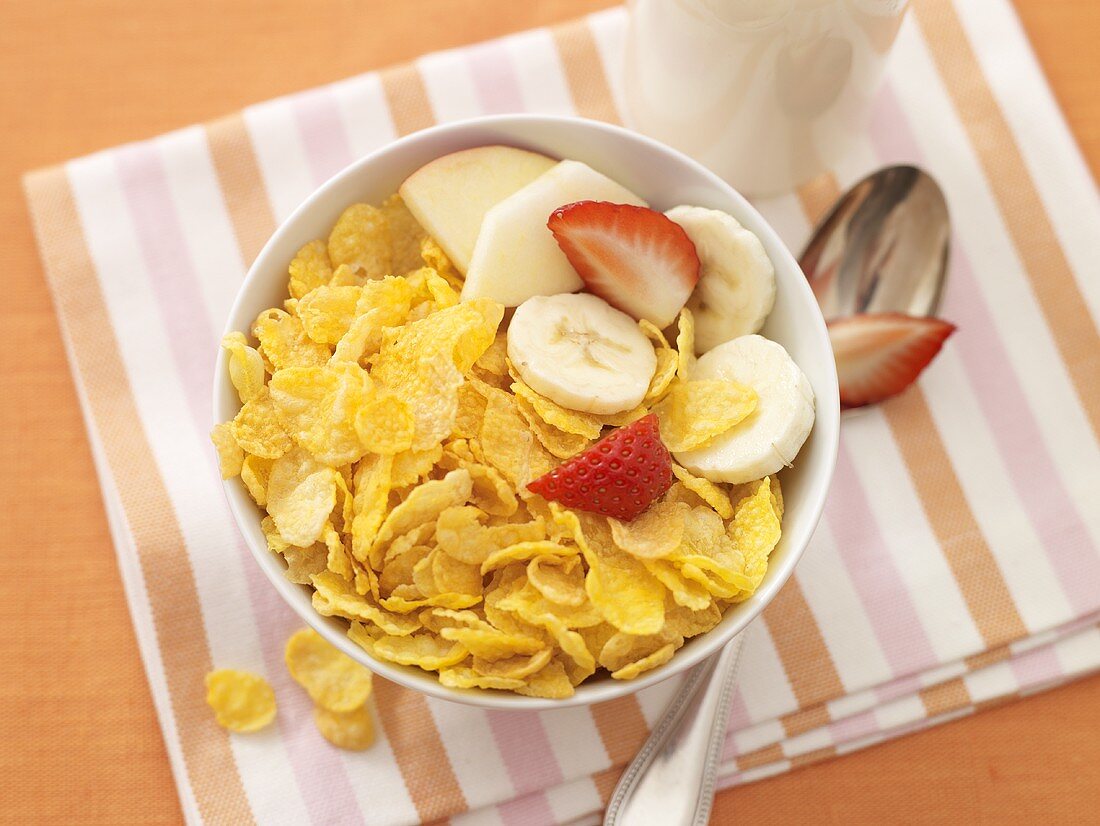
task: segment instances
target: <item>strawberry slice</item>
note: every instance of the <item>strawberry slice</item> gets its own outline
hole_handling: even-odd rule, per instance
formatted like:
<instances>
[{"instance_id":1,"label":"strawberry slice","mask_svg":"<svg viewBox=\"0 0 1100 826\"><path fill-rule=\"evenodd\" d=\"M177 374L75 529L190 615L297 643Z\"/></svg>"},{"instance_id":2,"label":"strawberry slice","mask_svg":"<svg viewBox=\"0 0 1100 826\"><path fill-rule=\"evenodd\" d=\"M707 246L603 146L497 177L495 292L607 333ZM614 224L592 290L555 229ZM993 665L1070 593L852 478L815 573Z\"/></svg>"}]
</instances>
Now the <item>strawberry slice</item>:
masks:
<instances>
[{"instance_id":1,"label":"strawberry slice","mask_svg":"<svg viewBox=\"0 0 1100 826\"><path fill-rule=\"evenodd\" d=\"M910 316L898 313L856 315L828 322L828 327L837 367L842 407L856 407L878 402L899 393L912 383L940 350L944 342L956 329L954 324L935 318Z\"/></svg>"},{"instance_id":2,"label":"strawberry slice","mask_svg":"<svg viewBox=\"0 0 1100 826\"><path fill-rule=\"evenodd\" d=\"M650 414L632 423L615 430L583 452L572 457L553 470L529 483L527 489L570 508L587 511L627 521L633 520L669 489L672 482L670 453L660 439L657 416Z\"/></svg>"},{"instance_id":3,"label":"strawberry slice","mask_svg":"<svg viewBox=\"0 0 1100 826\"><path fill-rule=\"evenodd\" d=\"M661 328L672 323L692 292L699 278L700 262L694 245L683 228L662 214L646 207L598 201L581 201L560 207L551 214L547 224L561 248L589 291L636 319L645 318Z\"/></svg>"}]
</instances>

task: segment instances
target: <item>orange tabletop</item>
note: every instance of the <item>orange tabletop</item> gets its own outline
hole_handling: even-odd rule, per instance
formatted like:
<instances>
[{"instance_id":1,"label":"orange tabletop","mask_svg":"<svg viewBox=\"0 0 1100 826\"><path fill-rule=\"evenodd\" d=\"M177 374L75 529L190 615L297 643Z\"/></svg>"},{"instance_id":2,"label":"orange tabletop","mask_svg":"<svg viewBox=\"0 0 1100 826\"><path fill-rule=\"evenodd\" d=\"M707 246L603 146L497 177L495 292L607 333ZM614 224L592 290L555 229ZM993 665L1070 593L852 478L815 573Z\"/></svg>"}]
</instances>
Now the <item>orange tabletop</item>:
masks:
<instances>
[{"instance_id":1,"label":"orange tabletop","mask_svg":"<svg viewBox=\"0 0 1100 826\"><path fill-rule=\"evenodd\" d=\"M182 817L129 618L78 405L18 182L22 171L214 117L254 102L413 57L423 52L558 21L611 4L606 0L419 0L351 2L312 0L84 0L79 3L6 0L0 5L0 213L4 303L0 315L0 640L0 822L177 823ZM900 740L719 795L715 823L811 822L1097 822L1100 800L1100 678L1094 678ZM1100 171L1100 6L1095 0L1016 0L1018 11L1095 175Z\"/></svg>"}]
</instances>

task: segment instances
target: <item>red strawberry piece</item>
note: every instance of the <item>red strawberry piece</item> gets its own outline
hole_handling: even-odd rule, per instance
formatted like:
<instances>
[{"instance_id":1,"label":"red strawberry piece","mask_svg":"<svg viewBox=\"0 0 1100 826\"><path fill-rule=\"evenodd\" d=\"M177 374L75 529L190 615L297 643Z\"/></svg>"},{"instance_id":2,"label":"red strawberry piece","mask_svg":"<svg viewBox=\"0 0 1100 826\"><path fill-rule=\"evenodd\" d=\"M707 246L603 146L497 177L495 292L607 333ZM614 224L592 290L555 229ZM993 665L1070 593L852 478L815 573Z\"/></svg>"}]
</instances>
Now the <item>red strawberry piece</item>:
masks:
<instances>
[{"instance_id":1,"label":"red strawberry piece","mask_svg":"<svg viewBox=\"0 0 1100 826\"><path fill-rule=\"evenodd\" d=\"M529 483L527 487L531 491L570 508L587 511L627 521L633 520L669 489L672 482L670 453L660 439L656 414L650 414L626 426L616 429L583 452L572 457L553 470Z\"/></svg>"},{"instance_id":2,"label":"red strawberry piece","mask_svg":"<svg viewBox=\"0 0 1100 826\"><path fill-rule=\"evenodd\" d=\"M700 262L694 245L683 228L662 214L646 207L594 201L581 201L558 208L551 214L547 224L561 248L589 291L636 319L645 318L661 328L672 323L692 292L699 278Z\"/></svg>"},{"instance_id":3,"label":"red strawberry piece","mask_svg":"<svg viewBox=\"0 0 1100 826\"><path fill-rule=\"evenodd\" d=\"M956 329L954 324L935 318L910 316L898 313L856 315L828 322L828 327L838 372L841 402L844 407L856 407L878 402L900 393L914 381L940 350L944 342Z\"/></svg>"}]
</instances>

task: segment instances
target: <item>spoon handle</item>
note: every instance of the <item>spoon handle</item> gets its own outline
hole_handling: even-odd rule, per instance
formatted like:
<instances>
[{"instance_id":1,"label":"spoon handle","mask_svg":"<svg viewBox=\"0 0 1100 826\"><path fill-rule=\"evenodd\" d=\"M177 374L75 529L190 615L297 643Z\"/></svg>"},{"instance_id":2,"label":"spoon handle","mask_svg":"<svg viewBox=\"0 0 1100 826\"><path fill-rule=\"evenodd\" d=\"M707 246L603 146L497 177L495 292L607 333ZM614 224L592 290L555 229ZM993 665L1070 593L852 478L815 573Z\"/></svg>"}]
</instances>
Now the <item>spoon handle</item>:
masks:
<instances>
[{"instance_id":1,"label":"spoon handle","mask_svg":"<svg viewBox=\"0 0 1100 826\"><path fill-rule=\"evenodd\" d=\"M717 774L744 636L742 632L717 653L694 668L638 754L622 775L606 809L604 826L706 826L713 802Z\"/></svg>"}]
</instances>

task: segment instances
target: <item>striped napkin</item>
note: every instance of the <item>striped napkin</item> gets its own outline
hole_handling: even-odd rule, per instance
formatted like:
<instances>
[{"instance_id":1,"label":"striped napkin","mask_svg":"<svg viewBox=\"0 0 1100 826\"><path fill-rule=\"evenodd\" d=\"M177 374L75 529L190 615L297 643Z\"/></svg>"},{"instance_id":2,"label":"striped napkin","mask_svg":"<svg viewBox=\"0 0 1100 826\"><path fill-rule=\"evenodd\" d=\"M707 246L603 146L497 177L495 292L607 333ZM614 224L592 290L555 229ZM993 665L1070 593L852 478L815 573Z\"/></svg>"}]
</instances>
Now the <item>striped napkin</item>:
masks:
<instances>
[{"instance_id":1,"label":"striped napkin","mask_svg":"<svg viewBox=\"0 0 1100 826\"><path fill-rule=\"evenodd\" d=\"M381 741L366 753L336 752L314 730L307 697L288 679L281 657L284 640L298 625L249 558L222 496L207 435L216 336L248 265L275 226L318 184L362 154L431 123L487 113L528 110L618 121L626 14L617 8L552 30L530 31L259 105L223 120L93 155L27 177L27 192L87 423L134 623L188 821L402 824L451 817L454 823L532 824L592 820L677 685L675 680L606 705L539 713L492 712L434 701L380 680L376 692ZM792 581L749 631L722 772L728 786L857 749L1062 682L1100 667L1100 336L1100 280L1094 240L1100 236L1100 198L1007 0L918 0L902 32L870 129L834 173L800 192L757 204L794 250L839 190L882 163L913 162L930 169L943 185L953 211L955 240L943 314L961 327L918 386L882 407L845 420L835 483L821 527ZM277 725L257 735L231 736L216 726L204 703L203 674L218 665L265 673L276 689L280 710Z\"/></svg>"}]
</instances>

